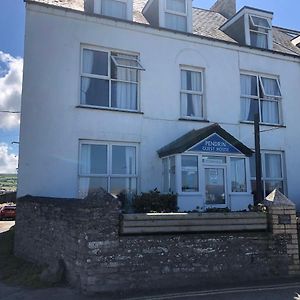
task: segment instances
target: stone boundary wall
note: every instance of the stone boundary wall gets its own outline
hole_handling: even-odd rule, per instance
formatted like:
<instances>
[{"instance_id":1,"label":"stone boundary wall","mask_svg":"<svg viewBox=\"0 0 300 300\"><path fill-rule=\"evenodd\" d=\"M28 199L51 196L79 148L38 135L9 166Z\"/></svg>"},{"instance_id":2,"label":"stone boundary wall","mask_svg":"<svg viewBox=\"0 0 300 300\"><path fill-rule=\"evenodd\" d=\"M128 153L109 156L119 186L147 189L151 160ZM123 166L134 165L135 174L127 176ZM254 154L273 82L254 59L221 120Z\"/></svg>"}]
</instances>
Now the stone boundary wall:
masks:
<instances>
[{"instance_id":1,"label":"stone boundary wall","mask_svg":"<svg viewBox=\"0 0 300 300\"><path fill-rule=\"evenodd\" d=\"M15 245L15 255L40 264L50 264L60 259L64 261L66 268L66 279L74 286L87 293L102 292L127 292L131 291L169 289L185 287L191 288L233 282L245 283L254 280L260 280L289 276L290 264L291 235L284 233L274 235L270 232L251 232L196 234L170 234L123 236L119 234L120 213L118 200L103 192L99 192L86 200L70 199L58 199L40 198L28 196L17 200L17 211Z\"/></svg>"}]
</instances>

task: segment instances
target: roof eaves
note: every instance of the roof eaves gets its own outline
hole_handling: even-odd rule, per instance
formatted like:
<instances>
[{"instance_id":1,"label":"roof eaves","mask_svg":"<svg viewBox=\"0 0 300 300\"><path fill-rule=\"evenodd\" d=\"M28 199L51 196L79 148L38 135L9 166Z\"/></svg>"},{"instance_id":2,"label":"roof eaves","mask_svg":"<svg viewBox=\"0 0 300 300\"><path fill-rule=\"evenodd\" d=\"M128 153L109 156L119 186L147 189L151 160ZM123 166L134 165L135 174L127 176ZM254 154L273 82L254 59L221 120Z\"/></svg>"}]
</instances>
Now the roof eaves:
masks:
<instances>
[{"instance_id":1,"label":"roof eaves","mask_svg":"<svg viewBox=\"0 0 300 300\"><path fill-rule=\"evenodd\" d=\"M252 156L253 151L239 141L225 130L219 125L219 124L215 123L211 125L197 130L192 130L165 146L159 149L157 152L160 158L185 152L192 147L206 138L215 133L226 140L233 146L241 152L247 156Z\"/></svg>"},{"instance_id":2,"label":"roof eaves","mask_svg":"<svg viewBox=\"0 0 300 300\"><path fill-rule=\"evenodd\" d=\"M24 0L24 2L49 8L53 8L80 14L85 16L89 16L99 18L111 20L118 22L121 22L134 25L141 26L148 28L152 28L161 31L170 32L186 36L189 36L206 40L219 42L234 46L237 46L241 48L246 48L282 55L299 59L300 55L293 54L267 49L259 48L251 46L245 45L241 45L236 42L224 40L222 39L210 37L198 34L191 33L173 30L171 29L154 26L144 23L116 18L92 13L87 13L87 12L67 7L59 6L51 4L39 2L35 0Z\"/></svg>"}]
</instances>

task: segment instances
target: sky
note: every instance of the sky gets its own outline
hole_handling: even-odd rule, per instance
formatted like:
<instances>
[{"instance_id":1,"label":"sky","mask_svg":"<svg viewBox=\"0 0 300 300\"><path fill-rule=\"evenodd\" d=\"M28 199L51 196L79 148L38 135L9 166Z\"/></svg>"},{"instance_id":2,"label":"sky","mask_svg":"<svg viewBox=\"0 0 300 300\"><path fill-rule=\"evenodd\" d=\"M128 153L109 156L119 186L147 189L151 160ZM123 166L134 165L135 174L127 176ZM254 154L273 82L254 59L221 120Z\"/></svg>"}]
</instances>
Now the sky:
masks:
<instances>
[{"instance_id":1,"label":"sky","mask_svg":"<svg viewBox=\"0 0 300 300\"><path fill-rule=\"evenodd\" d=\"M18 160L18 144L14 143L19 141L19 133L20 115L16 113L6 113L1 111L5 111L16 112L20 111L22 82L22 74L24 47L24 35L25 9L23 0L0 0L0 174L3 173L16 173ZM300 30L300 20L299 16L300 6L300 0L237 0L237 8L238 10L244 6L250 6L274 12L273 25L293 29ZM193 6L208 9L215 3L215 0L193 0Z\"/></svg>"}]
</instances>

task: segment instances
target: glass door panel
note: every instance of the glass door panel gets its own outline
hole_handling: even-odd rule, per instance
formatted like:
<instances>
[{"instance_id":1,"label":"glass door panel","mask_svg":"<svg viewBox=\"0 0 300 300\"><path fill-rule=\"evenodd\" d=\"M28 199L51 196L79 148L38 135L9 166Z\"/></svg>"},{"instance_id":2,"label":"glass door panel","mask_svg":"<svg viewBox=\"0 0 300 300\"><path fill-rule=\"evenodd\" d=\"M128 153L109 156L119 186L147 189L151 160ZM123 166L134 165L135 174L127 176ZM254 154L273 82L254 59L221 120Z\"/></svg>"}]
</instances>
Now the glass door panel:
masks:
<instances>
[{"instance_id":1,"label":"glass door panel","mask_svg":"<svg viewBox=\"0 0 300 300\"><path fill-rule=\"evenodd\" d=\"M225 169L223 168L215 168L211 167L213 168L205 168L205 193L206 205L225 205L226 203L225 174Z\"/></svg>"}]
</instances>

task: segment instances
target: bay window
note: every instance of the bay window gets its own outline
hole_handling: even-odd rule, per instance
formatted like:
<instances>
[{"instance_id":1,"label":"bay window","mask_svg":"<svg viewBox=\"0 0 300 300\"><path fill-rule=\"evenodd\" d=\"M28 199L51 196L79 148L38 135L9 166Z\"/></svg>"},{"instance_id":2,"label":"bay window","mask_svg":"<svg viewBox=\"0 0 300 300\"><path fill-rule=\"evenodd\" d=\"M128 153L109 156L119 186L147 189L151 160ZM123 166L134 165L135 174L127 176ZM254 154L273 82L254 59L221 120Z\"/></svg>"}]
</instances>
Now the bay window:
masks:
<instances>
[{"instance_id":1,"label":"bay window","mask_svg":"<svg viewBox=\"0 0 300 300\"><path fill-rule=\"evenodd\" d=\"M91 106L111 108L135 111L138 110L139 78L139 73L143 68L138 60L138 56L114 52L83 48L82 53L81 82L80 104L86 106Z\"/></svg>"},{"instance_id":2,"label":"bay window","mask_svg":"<svg viewBox=\"0 0 300 300\"><path fill-rule=\"evenodd\" d=\"M203 74L201 71L197 71L190 69L181 69L181 89L180 93L181 101L181 117L194 118L203 119L204 114L203 111Z\"/></svg>"},{"instance_id":3,"label":"bay window","mask_svg":"<svg viewBox=\"0 0 300 300\"><path fill-rule=\"evenodd\" d=\"M101 188L115 195L123 194L132 195L137 192L137 164L136 160L137 154L136 145L126 145L107 143L88 142L82 141L80 145L79 182L79 189L80 197L84 197L89 193Z\"/></svg>"},{"instance_id":4,"label":"bay window","mask_svg":"<svg viewBox=\"0 0 300 300\"><path fill-rule=\"evenodd\" d=\"M279 189L283 194L285 191L285 179L283 167L283 157L284 157L282 152L266 151L262 151L261 155L262 165L262 172L263 194L263 198L269 195L274 189ZM250 166L251 176L252 190L255 197L256 193L256 183L255 154L250 159Z\"/></svg>"},{"instance_id":5,"label":"bay window","mask_svg":"<svg viewBox=\"0 0 300 300\"><path fill-rule=\"evenodd\" d=\"M278 79L260 75L241 74L240 78L241 90L241 121L254 121L254 117L256 113L259 113L260 122L262 123L278 125L282 123L281 116L281 102L282 98L279 81Z\"/></svg>"},{"instance_id":6,"label":"bay window","mask_svg":"<svg viewBox=\"0 0 300 300\"><path fill-rule=\"evenodd\" d=\"M187 5L186 0L166 0L165 19L165 27L171 29L181 31L187 31Z\"/></svg>"}]
</instances>

